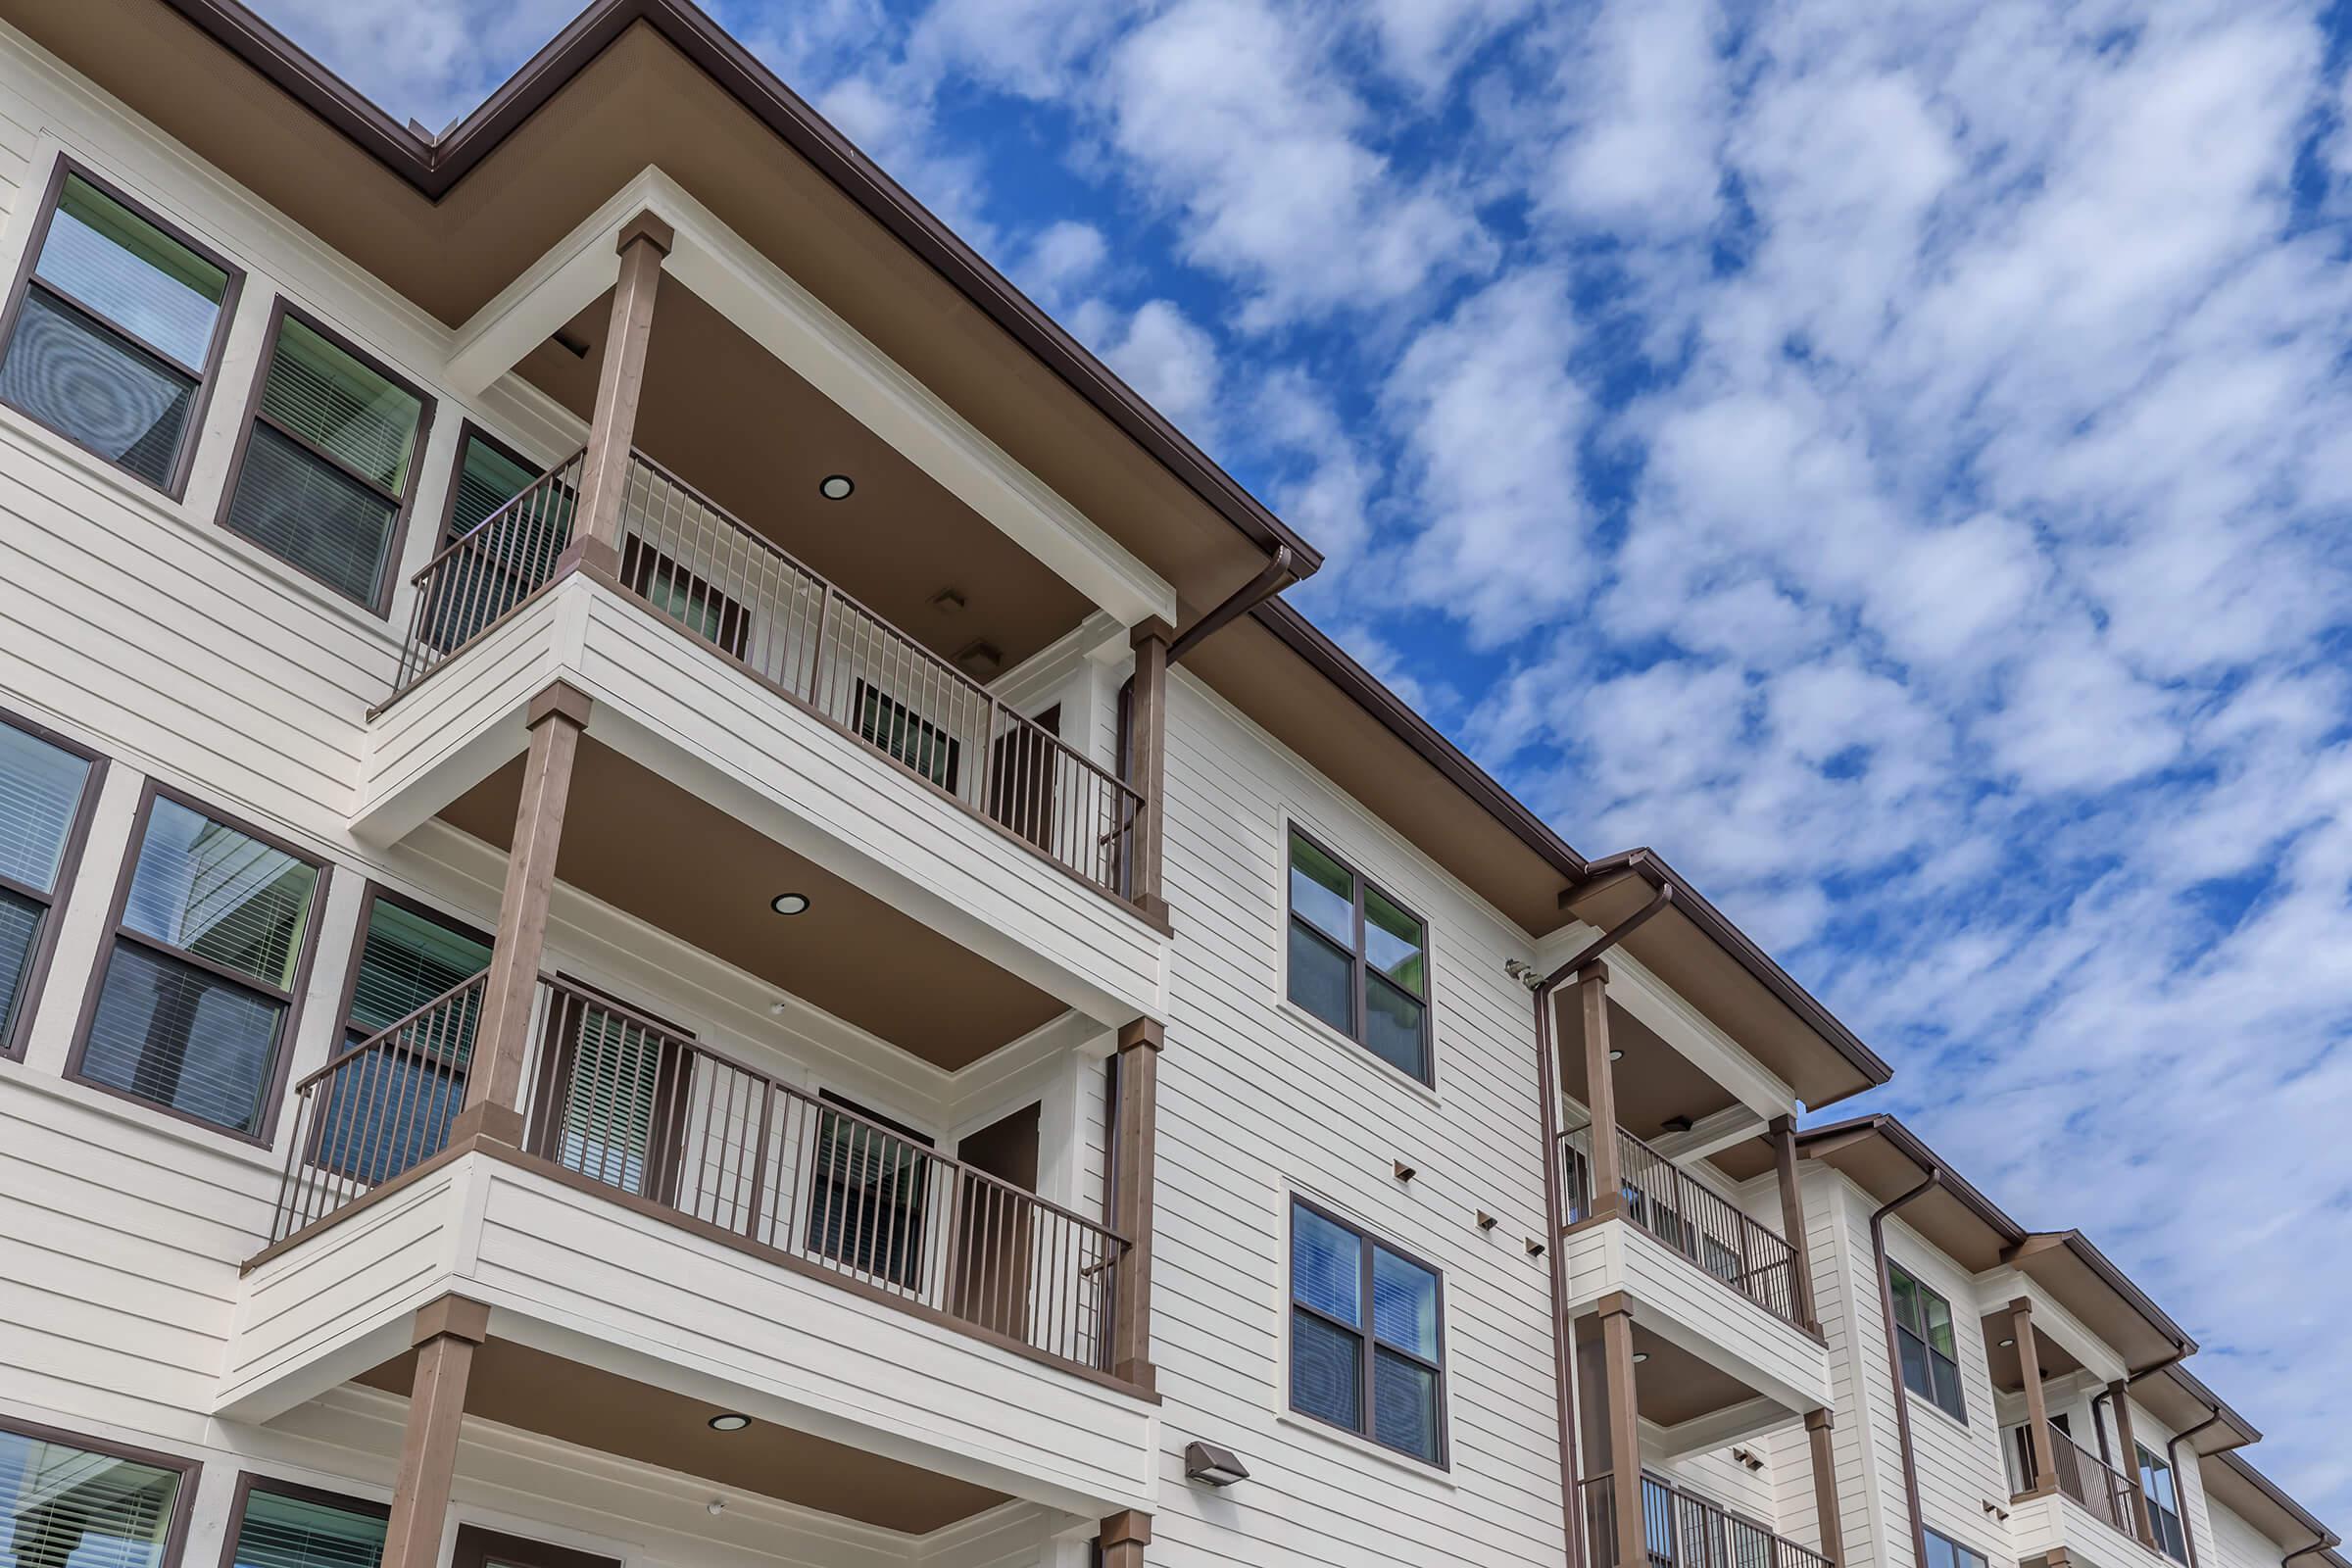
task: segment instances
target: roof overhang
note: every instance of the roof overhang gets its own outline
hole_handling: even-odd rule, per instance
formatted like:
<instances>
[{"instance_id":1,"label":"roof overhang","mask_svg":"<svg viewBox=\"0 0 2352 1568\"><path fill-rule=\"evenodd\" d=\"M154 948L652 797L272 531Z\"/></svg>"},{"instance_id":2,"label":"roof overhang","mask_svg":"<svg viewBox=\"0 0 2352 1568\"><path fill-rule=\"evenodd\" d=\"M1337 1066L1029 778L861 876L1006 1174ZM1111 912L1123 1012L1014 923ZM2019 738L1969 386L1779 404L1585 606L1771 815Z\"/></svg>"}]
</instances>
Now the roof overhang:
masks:
<instances>
[{"instance_id":1,"label":"roof overhang","mask_svg":"<svg viewBox=\"0 0 2352 1568\"><path fill-rule=\"evenodd\" d=\"M1939 1176L1936 1187L1907 1204L1900 1213L1903 1223L1963 1267L1977 1273L1998 1266L2006 1250L2027 1238L2024 1229L1958 1174L1897 1119L1882 1113L1809 1129L1797 1136L1798 1154L1838 1170L1879 1202L1887 1202L1918 1187L1932 1172Z\"/></svg>"},{"instance_id":2,"label":"roof overhang","mask_svg":"<svg viewBox=\"0 0 2352 1568\"><path fill-rule=\"evenodd\" d=\"M2259 1442L2263 1434L2182 1366L2175 1365L2133 1383L2133 1397L2171 1431L2186 1439L2182 1446L2203 1458Z\"/></svg>"},{"instance_id":3,"label":"roof overhang","mask_svg":"<svg viewBox=\"0 0 2352 1568\"><path fill-rule=\"evenodd\" d=\"M1561 895L1562 911L1604 931L1638 911L1665 887L1674 890L1673 903L1624 940L1625 949L1786 1083L1808 1107L1819 1108L1889 1081L1892 1069L1661 858L1645 848L1590 862L1584 879Z\"/></svg>"},{"instance_id":4,"label":"roof overhang","mask_svg":"<svg viewBox=\"0 0 2352 1568\"><path fill-rule=\"evenodd\" d=\"M2209 1498L2223 1503L2286 1552L2324 1544L2331 1547L2340 1544L2336 1534L2234 1450L2203 1458L2199 1471Z\"/></svg>"},{"instance_id":5,"label":"roof overhang","mask_svg":"<svg viewBox=\"0 0 2352 1568\"><path fill-rule=\"evenodd\" d=\"M2195 1341L2079 1231L2035 1233L2010 1249L2003 1259L2040 1286L2115 1352L2134 1374L2149 1372L2194 1352Z\"/></svg>"}]
</instances>

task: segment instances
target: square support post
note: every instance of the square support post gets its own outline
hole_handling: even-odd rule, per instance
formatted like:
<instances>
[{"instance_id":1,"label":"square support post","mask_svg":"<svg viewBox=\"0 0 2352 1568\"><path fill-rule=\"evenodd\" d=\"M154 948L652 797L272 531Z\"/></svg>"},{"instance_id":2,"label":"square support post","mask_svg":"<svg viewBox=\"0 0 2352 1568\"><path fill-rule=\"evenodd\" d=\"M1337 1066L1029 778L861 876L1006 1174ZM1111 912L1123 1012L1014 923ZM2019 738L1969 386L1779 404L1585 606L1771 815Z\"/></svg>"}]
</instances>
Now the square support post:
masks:
<instances>
[{"instance_id":1,"label":"square support post","mask_svg":"<svg viewBox=\"0 0 2352 1568\"><path fill-rule=\"evenodd\" d=\"M2016 1342L2027 1409L2027 1446L2034 1472L2026 1495L2045 1496L2058 1489L2052 1430L2049 1424L2029 1298L2018 1298L2009 1304L2011 1333Z\"/></svg>"},{"instance_id":2,"label":"square support post","mask_svg":"<svg viewBox=\"0 0 2352 1568\"><path fill-rule=\"evenodd\" d=\"M520 1092L570 782L580 737L590 719L590 699L561 680L550 685L533 701L528 713L529 745L493 952L462 1112L451 1124L451 1144L478 1135L513 1145L521 1143Z\"/></svg>"},{"instance_id":3,"label":"square support post","mask_svg":"<svg viewBox=\"0 0 2352 1568\"><path fill-rule=\"evenodd\" d=\"M1647 1568L1642 1461L1631 1305L1621 1294L1612 1294L1597 1303L1601 1327L1616 1559L1618 1568Z\"/></svg>"},{"instance_id":4,"label":"square support post","mask_svg":"<svg viewBox=\"0 0 2352 1568\"><path fill-rule=\"evenodd\" d=\"M623 227L615 244L622 262L613 294L589 439L583 463L573 538L568 551L582 564L614 573L620 568L621 500L627 484L655 304L663 261L676 242L673 227L650 212L642 212Z\"/></svg>"},{"instance_id":5,"label":"square support post","mask_svg":"<svg viewBox=\"0 0 2352 1568\"><path fill-rule=\"evenodd\" d=\"M489 1307L479 1301L450 1294L428 1303L415 1314L413 1334L416 1364L382 1558L383 1568L437 1568L454 1477L458 1444L474 1352L487 1337Z\"/></svg>"},{"instance_id":6,"label":"square support post","mask_svg":"<svg viewBox=\"0 0 2352 1568\"><path fill-rule=\"evenodd\" d=\"M2118 1437L2118 1469L2127 1480L2132 1527L2139 1542L2153 1550L2156 1544L2138 1459L2130 1402L2129 1380L2118 1380L2107 1386Z\"/></svg>"},{"instance_id":7,"label":"square support post","mask_svg":"<svg viewBox=\"0 0 2352 1568\"><path fill-rule=\"evenodd\" d=\"M1793 1116L1782 1115L1772 1119L1767 1131L1774 1152L1782 1211L1784 1237L1791 1248L1795 1310L1801 1324L1818 1332L1819 1324L1801 1190L1796 1163Z\"/></svg>"},{"instance_id":8,"label":"square support post","mask_svg":"<svg viewBox=\"0 0 2352 1568\"><path fill-rule=\"evenodd\" d=\"M1605 963L1595 960L1579 971L1575 978L1584 1039L1588 1108L1592 1118L1590 1170L1592 1187L1588 1214L1594 1217L1624 1212L1622 1155L1614 1092L1606 994L1608 972Z\"/></svg>"},{"instance_id":9,"label":"square support post","mask_svg":"<svg viewBox=\"0 0 2352 1568\"><path fill-rule=\"evenodd\" d=\"M1151 1541L1151 1516L1136 1510L1127 1510L1102 1520L1099 1533L1102 1568L1144 1568L1146 1547Z\"/></svg>"},{"instance_id":10,"label":"square support post","mask_svg":"<svg viewBox=\"0 0 2352 1568\"><path fill-rule=\"evenodd\" d=\"M1834 1568L1843 1563L1841 1515L1834 1447L1834 1412L1828 1407L1808 1411L1804 1416L1817 1516L1819 1550Z\"/></svg>"},{"instance_id":11,"label":"square support post","mask_svg":"<svg viewBox=\"0 0 2352 1568\"><path fill-rule=\"evenodd\" d=\"M1148 1390L1155 1388L1155 1370L1151 1358L1152 1269L1156 1140L1156 1073L1165 1034L1159 1022L1146 1018L1131 1022L1118 1033L1119 1070L1113 1156L1115 1173L1112 1226L1130 1244L1116 1270L1110 1369L1119 1379Z\"/></svg>"},{"instance_id":12,"label":"square support post","mask_svg":"<svg viewBox=\"0 0 2352 1568\"><path fill-rule=\"evenodd\" d=\"M1140 795L1131 836L1132 858L1131 898L1139 909L1157 924L1166 925L1169 911L1163 886L1165 756L1169 647L1175 631L1165 620L1153 616L1131 628L1135 664L1129 715L1128 784Z\"/></svg>"}]
</instances>

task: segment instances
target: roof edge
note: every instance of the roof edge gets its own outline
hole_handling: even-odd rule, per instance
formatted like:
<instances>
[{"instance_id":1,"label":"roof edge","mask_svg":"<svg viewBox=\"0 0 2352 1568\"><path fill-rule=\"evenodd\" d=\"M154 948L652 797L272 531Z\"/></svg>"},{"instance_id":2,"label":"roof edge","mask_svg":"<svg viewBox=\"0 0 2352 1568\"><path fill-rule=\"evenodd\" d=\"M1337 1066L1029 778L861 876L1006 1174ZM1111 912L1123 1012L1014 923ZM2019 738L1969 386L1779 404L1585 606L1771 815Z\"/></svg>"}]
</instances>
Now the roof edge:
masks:
<instances>
[{"instance_id":1,"label":"roof edge","mask_svg":"<svg viewBox=\"0 0 2352 1568\"><path fill-rule=\"evenodd\" d=\"M1597 877L1621 870L1633 871L1658 887L1674 887L1677 908L1726 951L1761 984L1826 1041L1868 1081L1860 1087L1808 1107L1818 1109L1889 1082L1894 1070L1650 848L1639 847L1588 862L1587 877Z\"/></svg>"},{"instance_id":2,"label":"roof edge","mask_svg":"<svg viewBox=\"0 0 2352 1568\"><path fill-rule=\"evenodd\" d=\"M426 137L393 121L386 112L237 0L161 0L164 4L318 116L427 199L436 202L634 23L645 22L1160 465L1261 550L1292 549L1296 578L1311 576L1325 559L868 158L690 0L595 0L446 136Z\"/></svg>"},{"instance_id":3,"label":"roof edge","mask_svg":"<svg viewBox=\"0 0 2352 1568\"><path fill-rule=\"evenodd\" d=\"M2229 1449L2210 1457L2236 1472L2267 1498L2322 1539L2313 1543L2314 1546L2325 1545L2331 1548L2341 1544L2341 1539L2335 1533L2250 1462L2237 1449Z\"/></svg>"},{"instance_id":4,"label":"roof edge","mask_svg":"<svg viewBox=\"0 0 2352 1568\"><path fill-rule=\"evenodd\" d=\"M1795 1138L1800 1153L1810 1146L1860 1133L1880 1135L1923 1172L1940 1172L1940 1186L2000 1238L2004 1247L2019 1245L2029 1237L2028 1231L1964 1178L1912 1132L1896 1115L1881 1112L1806 1129Z\"/></svg>"}]
</instances>

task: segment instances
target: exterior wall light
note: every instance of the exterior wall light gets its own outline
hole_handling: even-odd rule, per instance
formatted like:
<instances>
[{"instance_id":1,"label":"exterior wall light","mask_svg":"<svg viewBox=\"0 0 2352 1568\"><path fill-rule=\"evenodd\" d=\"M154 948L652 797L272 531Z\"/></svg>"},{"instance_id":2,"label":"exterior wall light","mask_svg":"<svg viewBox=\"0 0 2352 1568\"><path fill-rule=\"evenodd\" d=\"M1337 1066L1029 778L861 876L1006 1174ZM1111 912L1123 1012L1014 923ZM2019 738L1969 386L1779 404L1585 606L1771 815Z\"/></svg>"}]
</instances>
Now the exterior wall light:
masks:
<instances>
[{"instance_id":1,"label":"exterior wall light","mask_svg":"<svg viewBox=\"0 0 2352 1568\"><path fill-rule=\"evenodd\" d=\"M854 493L855 483L848 475L834 474L821 479L819 487L820 493L826 500L839 501L849 498Z\"/></svg>"},{"instance_id":2,"label":"exterior wall light","mask_svg":"<svg viewBox=\"0 0 2352 1568\"><path fill-rule=\"evenodd\" d=\"M1219 1446L1196 1441L1188 1444L1185 1452L1185 1474L1189 1480L1220 1489L1249 1479L1250 1473L1236 1454Z\"/></svg>"}]
</instances>

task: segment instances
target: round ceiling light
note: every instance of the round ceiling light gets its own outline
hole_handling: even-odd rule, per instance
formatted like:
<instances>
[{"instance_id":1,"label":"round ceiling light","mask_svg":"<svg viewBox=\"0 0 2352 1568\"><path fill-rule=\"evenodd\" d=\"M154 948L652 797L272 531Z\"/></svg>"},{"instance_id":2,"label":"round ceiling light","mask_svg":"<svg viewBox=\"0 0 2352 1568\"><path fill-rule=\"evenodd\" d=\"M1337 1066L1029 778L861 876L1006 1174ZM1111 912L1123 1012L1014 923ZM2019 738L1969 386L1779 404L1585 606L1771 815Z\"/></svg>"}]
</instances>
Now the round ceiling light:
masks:
<instances>
[{"instance_id":1,"label":"round ceiling light","mask_svg":"<svg viewBox=\"0 0 2352 1568\"><path fill-rule=\"evenodd\" d=\"M810 906L810 900L804 894L787 892L776 895L771 901L771 909L781 915L796 915L807 911Z\"/></svg>"},{"instance_id":2,"label":"round ceiling light","mask_svg":"<svg viewBox=\"0 0 2352 1568\"><path fill-rule=\"evenodd\" d=\"M831 474L822 479L819 486L820 494L826 499L834 501L845 500L853 494L855 487L853 479L843 474Z\"/></svg>"},{"instance_id":3,"label":"round ceiling light","mask_svg":"<svg viewBox=\"0 0 2352 1568\"><path fill-rule=\"evenodd\" d=\"M1608 1054L1608 1059L1613 1062L1623 1060L1625 1054L1622 1049L1611 1049Z\"/></svg>"},{"instance_id":4,"label":"round ceiling light","mask_svg":"<svg viewBox=\"0 0 2352 1568\"><path fill-rule=\"evenodd\" d=\"M738 1413L720 1413L710 1418L708 1424L710 1429L718 1432L729 1433L740 1431L751 1425L751 1417Z\"/></svg>"}]
</instances>

